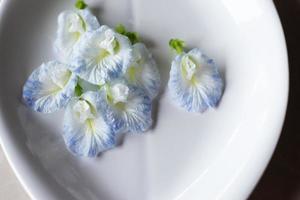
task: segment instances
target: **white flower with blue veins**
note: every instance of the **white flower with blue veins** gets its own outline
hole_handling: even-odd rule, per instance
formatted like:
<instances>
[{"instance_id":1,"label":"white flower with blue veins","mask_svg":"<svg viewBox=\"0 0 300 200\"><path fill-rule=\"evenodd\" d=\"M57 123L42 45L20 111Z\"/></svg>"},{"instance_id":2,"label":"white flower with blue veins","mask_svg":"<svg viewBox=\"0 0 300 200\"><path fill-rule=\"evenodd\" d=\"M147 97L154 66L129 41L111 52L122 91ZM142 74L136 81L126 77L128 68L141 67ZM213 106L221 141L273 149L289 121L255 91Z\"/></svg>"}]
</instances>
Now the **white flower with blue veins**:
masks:
<instances>
[{"instance_id":1,"label":"white flower with blue veins","mask_svg":"<svg viewBox=\"0 0 300 200\"><path fill-rule=\"evenodd\" d=\"M83 10L73 11L65 11L60 14L58 18L58 27L56 39L54 44L54 48L57 55L61 61L65 62L69 62L72 54L74 50L84 36L86 32L89 32L97 29L100 27L99 23L97 19L87 8Z\"/></svg>"},{"instance_id":2,"label":"white flower with blue veins","mask_svg":"<svg viewBox=\"0 0 300 200\"><path fill-rule=\"evenodd\" d=\"M171 95L174 101L178 105L190 112L204 112L207 108L212 107L216 107L220 100L223 92L224 84L217 67L213 61L201 52L197 47L186 53L182 53L176 56L172 63L168 85Z\"/></svg>"},{"instance_id":3,"label":"white flower with blue veins","mask_svg":"<svg viewBox=\"0 0 300 200\"><path fill-rule=\"evenodd\" d=\"M71 68L79 77L93 84L100 85L112 80L118 78L128 66L132 55L132 47L128 38L122 35L115 32L111 29L106 26L101 26L101 28L95 31L86 34L86 36L80 43L72 59Z\"/></svg>"},{"instance_id":4,"label":"white flower with blue veins","mask_svg":"<svg viewBox=\"0 0 300 200\"><path fill-rule=\"evenodd\" d=\"M90 91L83 94L79 97L73 98L68 105L65 113L64 122L64 128L63 137L67 147L74 154L78 156L96 157L99 153L109 149L115 146L115 135L111 127L104 121L103 117L103 113L101 113L99 107L101 99L99 93Z\"/></svg>"},{"instance_id":5,"label":"white flower with blue veins","mask_svg":"<svg viewBox=\"0 0 300 200\"><path fill-rule=\"evenodd\" d=\"M123 132L139 133L147 131L151 127L152 123L151 112L152 106L150 97L146 94L144 90L135 86L129 85L124 81L117 81L109 85L108 84L102 87L100 91L102 101L100 101L100 108L103 114L105 112L104 119L112 128L116 133L125 133Z\"/></svg>"},{"instance_id":6,"label":"white flower with blue veins","mask_svg":"<svg viewBox=\"0 0 300 200\"><path fill-rule=\"evenodd\" d=\"M39 68L35 69L29 77L25 84L23 88L23 99L26 105L36 111L44 113L51 113L65 107L69 101L74 95L74 89L77 83L77 78L68 68L68 66L57 61L52 61L47 63L42 64Z\"/></svg>"},{"instance_id":7,"label":"white flower with blue veins","mask_svg":"<svg viewBox=\"0 0 300 200\"><path fill-rule=\"evenodd\" d=\"M133 45L133 55L130 64L126 70L125 75L126 78L129 83L138 87L144 88L146 92L151 99L154 99L157 95L159 91L160 87L160 76L156 63L151 54L143 43L137 43Z\"/></svg>"},{"instance_id":8,"label":"white flower with blue veins","mask_svg":"<svg viewBox=\"0 0 300 200\"><path fill-rule=\"evenodd\" d=\"M96 157L102 152L115 147L117 134L126 133L141 133L147 131L152 126L152 100L157 96L160 86L160 76L155 62L145 45L139 42L139 38L137 32L128 32L123 25L116 26L115 31L106 26L100 26L96 17L85 7L89 6L82 0L76 0L75 7L79 9L75 11L64 11L59 15L57 35L54 45L56 53L59 57L58 61L51 61L43 64L32 72L23 88L23 99L25 104L35 111L43 113L52 113L60 109L66 108L63 123L63 139L70 152L77 156ZM191 64L188 74L191 78L195 70Z\"/></svg>"}]
</instances>

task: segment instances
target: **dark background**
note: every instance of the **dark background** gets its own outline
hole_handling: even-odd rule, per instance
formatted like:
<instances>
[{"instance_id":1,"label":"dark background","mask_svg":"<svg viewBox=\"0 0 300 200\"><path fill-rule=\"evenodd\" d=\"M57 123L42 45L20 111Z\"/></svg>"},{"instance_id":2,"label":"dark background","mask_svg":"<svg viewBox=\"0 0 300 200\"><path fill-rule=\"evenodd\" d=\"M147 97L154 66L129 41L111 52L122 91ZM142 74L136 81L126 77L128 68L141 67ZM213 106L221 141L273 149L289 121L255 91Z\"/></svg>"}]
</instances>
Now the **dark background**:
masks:
<instances>
[{"instance_id":1,"label":"dark background","mask_svg":"<svg viewBox=\"0 0 300 200\"><path fill-rule=\"evenodd\" d=\"M289 100L286 117L281 136L277 147L269 165L259 183L250 197L249 200L300 200L300 0L274 0L275 4L277 8L283 27L285 33L289 57L290 83L290 89Z\"/></svg>"}]
</instances>

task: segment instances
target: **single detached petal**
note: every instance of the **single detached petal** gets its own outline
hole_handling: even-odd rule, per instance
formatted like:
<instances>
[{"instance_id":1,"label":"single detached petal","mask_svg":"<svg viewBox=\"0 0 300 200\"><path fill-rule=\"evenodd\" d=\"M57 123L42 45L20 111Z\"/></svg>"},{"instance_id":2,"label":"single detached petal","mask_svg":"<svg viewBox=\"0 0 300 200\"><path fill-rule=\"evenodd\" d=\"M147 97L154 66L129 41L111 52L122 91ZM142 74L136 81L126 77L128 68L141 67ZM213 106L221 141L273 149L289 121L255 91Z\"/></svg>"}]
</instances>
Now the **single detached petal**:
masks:
<instances>
[{"instance_id":1,"label":"single detached petal","mask_svg":"<svg viewBox=\"0 0 300 200\"><path fill-rule=\"evenodd\" d=\"M104 114L105 112L104 119L113 129L117 133L130 132L135 133L139 133L144 132L148 130L152 124L151 111L151 100L149 96L145 93L143 89L134 86L130 86L123 82L115 83L109 86L104 86L100 91L102 99L100 103L100 108Z\"/></svg>"},{"instance_id":2,"label":"single detached petal","mask_svg":"<svg viewBox=\"0 0 300 200\"><path fill-rule=\"evenodd\" d=\"M114 32L114 31L106 26L102 26L101 28L97 30L86 35L86 37L82 41L76 51L73 58L72 66L72 70L81 78L93 84L99 85L103 84L107 81L110 81L120 76L127 67L132 56L132 48L130 42L127 37Z\"/></svg>"},{"instance_id":3,"label":"single detached petal","mask_svg":"<svg viewBox=\"0 0 300 200\"><path fill-rule=\"evenodd\" d=\"M172 63L170 74L170 79L168 85L171 95L173 99L177 104L185 109L190 112L203 112L209 107L216 107L222 95L223 91L224 83L213 60L204 55L197 47L189 52L177 56Z\"/></svg>"},{"instance_id":4,"label":"single detached petal","mask_svg":"<svg viewBox=\"0 0 300 200\"><path fill-rule=\"evenodd\" d=\"M77 11L65 11L60 14L58 18L58 25L57 36L54 45L56 53L61 60L65 62L68 62L76 46L83 37L86 32L92 31L97 29L100 27L99 23L97 19L88 9Z\"/></svg>"},{"instance_id":5,"label":"single detached petal","mask_svg":"<svg viewBox=\"0 0 300 200\"><path fill-rule=\"evenodd\" d=\"M129 83L135 85L135 86L144 88L149 97L152 99L156 97L159 91L160 87L160 76L156 63L151 54L148 50L145 45L141 43L136 43L138 44L133 45L133 56L131 62L129 66L126 70L125 75Z\"/></svg>"},{"instance_id":6,"label":"single detached petal","mask_svg":"<svg viewBox=\"0 0 300 200\"><path fill-rule=\"evenodd\" d=\"M74 95L74 89L77 83L77 79L75 75L68 69L66 65L56 61L53 61L43 64L38 68L33 71L26 82L23 88L23 99L26 105L36 111L44 113L51 113L60 109L66 106L69 101Z\"/></svg>"},{"instance_id":7,"label":"single detached petal","mask_svg":"<svg viewBox=\"0 0 300 200\"><path fill-rule=\"evenodd\" d=\"M97 107L100 103L99 93L95 92L86 92L79 98L73 98L69 104L66 110L64 120L64 128L63 137L67 147L74 154L78 156L96 157L99 153L111 148L115 146L115 135L111 128L107 124L104 120L102 115L103 114L99 112L99 108Z\"/></svg>"}]
</instances>

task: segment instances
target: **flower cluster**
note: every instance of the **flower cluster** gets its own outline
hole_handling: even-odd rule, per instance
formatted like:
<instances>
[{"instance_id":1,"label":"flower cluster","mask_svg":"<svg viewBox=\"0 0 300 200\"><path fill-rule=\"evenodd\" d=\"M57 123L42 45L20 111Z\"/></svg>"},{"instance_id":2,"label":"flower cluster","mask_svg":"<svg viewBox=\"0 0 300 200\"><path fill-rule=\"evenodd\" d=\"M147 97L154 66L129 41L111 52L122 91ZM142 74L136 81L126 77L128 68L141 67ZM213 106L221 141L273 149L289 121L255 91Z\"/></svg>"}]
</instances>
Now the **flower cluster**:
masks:
<instances>
[{"instance_id":1,"label":"flower cluster","mask_svg":"<svg viewBox=\"0 0 300 200\"><path fill-rule=\"evenodd\" d=\"M190 112L198 112L202 113L211 107L216 107L221 99L224 88L224 83L217 66L215 65L214 61L201 52L199 48L194 48L187 53L183 51L184 45L184 41L177 39L171 39L169 43L170 46L177 54L173 61L171 66L170 77L168 84L169 89L171 95L174 102L181 107Z\"/></svg>"},{"instance_id":2,"label":"flower cluster","mask_svg":"<svg viewBox=\"0 0 300 200\"><path fill-rule=\"evenodd\" d=\"M57 35L54 45L57 56L57 60L45 63L33 71L26 82L23 89L23 99L26 105L35 111L43 113L51 113L66 107L64 119L63 137L67 147L74 155L96 157L99 153L115 146L115 141L117 134L126 133L141 133L146 131L151 127L152 121L151 115L152 101L158 94L160 86L160 76L155 62L151 54L143 43L138 42L136 34L128 32L121 26L114 30L105 25L100 25L96 17L87 9L85 4L77 4L81 9L74 11L65 11L59 15Z\"/></svg>"}]
</instances>

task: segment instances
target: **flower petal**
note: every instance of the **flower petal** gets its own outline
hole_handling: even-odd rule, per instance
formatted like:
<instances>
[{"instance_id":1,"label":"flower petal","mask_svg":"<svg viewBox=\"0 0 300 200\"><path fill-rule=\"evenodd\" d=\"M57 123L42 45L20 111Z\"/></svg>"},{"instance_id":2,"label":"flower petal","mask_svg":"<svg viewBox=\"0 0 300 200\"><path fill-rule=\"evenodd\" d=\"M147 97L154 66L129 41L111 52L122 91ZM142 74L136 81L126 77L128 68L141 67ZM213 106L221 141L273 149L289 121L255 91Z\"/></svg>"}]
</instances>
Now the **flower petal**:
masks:
<instances>
[{"instance_id":1,"label":"flower petal","mask_svg":"<svg viewBox=\"0 0 300 200\"><path fill-rule=\"evenodd\" d=\"M78 10L80 16L81 16L85 23L86 27L86 31L92 31L96 30L101 27L100 26L99 22L96 16L95 17L89 9Z\"/></svg>"},{"instance_id":2,"label":"flower petal","mask_svg":"<svg viewBox=\"0 0 300 200\"><path fill-rule=\"evenodd\" d=\"M151 111L152 107L151 103L151 99L147 95L142 89L134 86L128 86L129 90L128 94L127 101L122 102L114 103L114 99L109 98L110 89L119 83L113 83L109 88L105 87L100 90L102 101L100 101L100 108L104 114L105 112L104 119L113 129L117 133L129 132L134 133L139 133L144 132L148 130L152 124Z\"/></svg>"},{"instance_id":3,"label":"flower petal","mask_svg":"<svg viewBox=\"0 0 300 200\"><path fill-rule=\"evenodd\" d=\"M70 98L74 96L74 89L77 83L77 79L75 75L68 69L66 65L56 61L53 61L43 64L38 68L34 70L26 82L23 88L23 97L25 104L34 110L39 112L46 113L51 113L60 109L66 106L70 99Z\"/></svg>"},{"instance_id":4,"label":"flower petal","mask_svg":"<svg viewBox=\"0 0 300 200\"><path fill-rule=\"evenodd\" d=\"M95 92L88 92L83 94L80 98L74 98L69 104L66 110L64 121L64 130L63 137L66 144L69 150L74 154L78 156L96 157L99 153L111 148L115 146L115 135L110 127L107 125L98 109L97 104L99 104L99 93ZM85 114L82 110L80 113L76 107L79 103L83 103L90 107L89 109L92 110L93 117L89 117L83 120L80 116Z\"/></svg>"},{"instance_id":5,"label":"flower petal","mask_svg":"<svg viewBox=\"0 0 300 200\"><path fill-rule=\"evenodd\" d=\"M54 48L56 53L63 62L69 62L70 57L72 53L81 39L82 39L85 33L91 31L98 29L100 27L99 23L97 19L88 9L84 9L77 12L71 11L65 11L60 14L58 18L58 25L57 36L54 44Z\"/></svg>"},{"instance_id":6,"label":"flower petal","mask_svg":"<svg viewBox=\"0 0 300 200\"><path fill-rule=\"evenodd\" d=\"M125 76L129 83L135 85L135 86L144 88L146 91L148 96L152 99L154 99L157 95L159 91L160 87L160 76L156 63L151 54L148 50L145 45L141 43L136 43L138 44L133 45L133 57L131 62L129 66L126 71Z\"/></svg>"},{"instance_id":7,"label":"flower petal","mask_svg":"<svg viewBox=\"0 0 300 200\"><path fill-rule=\"evenodd\" d=\"M195 48L186 54L182 54L177 56L172 63L170 74L170 79L168 85L171 95L173 99L177 104L185 109L190 112L203 112L209 107L216 107L222 95L224 85L223 81L213 60L209 58L205 55L201 53L200 49Z\"/></svg>"},{"instance_id":8,"label":"flower petal","mask_svg":"<svg viewBox=\"0 0 300 200\"><path fill-rule=\"evenodd\" d=\"M117 33L110 29L106 26L102 26L101 28L97 30L86 35L86 37L82 41L76 51L73 58L72 69L81 78L93 84L100 85L106 82L106 81L110 81L120 76L125 68L127 67L132 56L132 50L130 42L126 37Z\"/></svg>"}]
</instances>

